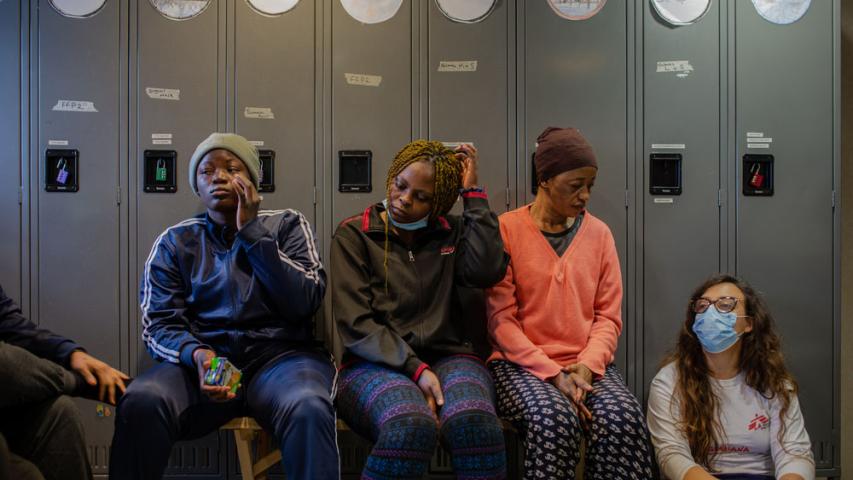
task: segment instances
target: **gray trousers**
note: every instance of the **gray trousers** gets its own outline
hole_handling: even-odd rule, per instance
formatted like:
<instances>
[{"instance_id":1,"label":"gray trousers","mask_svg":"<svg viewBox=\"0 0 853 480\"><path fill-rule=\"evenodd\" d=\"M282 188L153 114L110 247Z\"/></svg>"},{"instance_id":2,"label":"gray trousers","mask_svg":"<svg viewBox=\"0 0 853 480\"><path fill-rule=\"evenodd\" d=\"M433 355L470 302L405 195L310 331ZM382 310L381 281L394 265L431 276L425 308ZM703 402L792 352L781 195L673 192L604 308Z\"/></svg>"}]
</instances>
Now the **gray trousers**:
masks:
<instances>
[{"instance_id":1,"label":"gray trousers","mask_svg":"<svg viewBox=\"0 0 853 480\"><path fill-rule=\"evenodd\" d=\"M91 479L92 475L87 457L83 427L79 412L67 394L72 392L77 382L73 374L56 363L37 357L26 350L0 341L0 478L62 480Z\"/></svg>"}]
</instances>

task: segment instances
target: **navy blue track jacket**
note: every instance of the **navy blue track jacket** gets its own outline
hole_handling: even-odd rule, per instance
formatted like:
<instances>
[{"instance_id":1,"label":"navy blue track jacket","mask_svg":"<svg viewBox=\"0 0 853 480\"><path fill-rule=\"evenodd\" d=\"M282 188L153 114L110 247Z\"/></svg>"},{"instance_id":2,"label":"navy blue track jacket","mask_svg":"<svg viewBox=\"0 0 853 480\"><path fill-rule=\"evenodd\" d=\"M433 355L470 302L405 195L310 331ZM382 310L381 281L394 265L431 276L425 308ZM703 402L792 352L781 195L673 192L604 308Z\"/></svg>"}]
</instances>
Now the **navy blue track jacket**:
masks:
<instances>
[{"instance_id":1,"label":"navy blue track jacket","mask_svg":"<svg viewBox=\"0 0 853 480\"><path fill-rule=\"evenodd\" d=\"M228 243L225 228L212 221L206 213L179 223L165 230L155 241L144 268L140 291L144 341L149 352L157 360L179 363L195 369L191 353L198 347L212 348L219 356L228 357L238 368L251 370L294 348L314 346L313 315L321 304L326 286L326 276L320 260L311 226L302 214L294 210L261 210L257 217L236 234L232 243Z\"/></svg>"}]
</instances>

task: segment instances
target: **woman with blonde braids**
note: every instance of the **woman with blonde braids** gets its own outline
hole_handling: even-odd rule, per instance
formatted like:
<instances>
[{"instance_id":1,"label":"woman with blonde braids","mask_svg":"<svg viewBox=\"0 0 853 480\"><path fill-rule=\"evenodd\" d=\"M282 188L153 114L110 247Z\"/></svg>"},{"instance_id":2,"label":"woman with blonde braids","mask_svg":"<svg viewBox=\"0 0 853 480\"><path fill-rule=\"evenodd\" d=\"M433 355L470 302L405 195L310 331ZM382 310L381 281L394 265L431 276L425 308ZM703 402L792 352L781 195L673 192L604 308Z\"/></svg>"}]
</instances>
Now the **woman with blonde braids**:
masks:
<instances>
[{"instance_id":1,"label":"woman with blonde braids","mask_svg":"<svg viewBox=\"0 0 853 480\"><path fill-rule=\"evenodd\" d=\"M339 413L352 429L375 443L364 468L362 479L419 479L427 470L439 436L451 456L456 478L506 478L506 456L501 425L495 413L495 394L490 375L465 332L478 320L464 317L457 287L487 288L503 278L508 261L500 236L497 218L489 209L486 194L477 184L477 151L472 145L462 145L454 151L435 141L416 140L401 149L388 171L386 199L339 224L331 245L332 310L346 352L338 383L337 405ZM461 193L465 205L462 216L447 215Z\"/></svg>"},{"instance_id":2,"label":"woman with blonde braids","mask_svg":"<svg viewBox=\"0 0 853 480\"><path fill-rule=\"evenodd\" d=\"M796 382L786 368L772 317L763 300L744 280L724 274L711 277L695 290L687 306L686 317L678 337L677 346L651 384L648 411L649 428L662 473L671 480L699 480L718 479L741 480L814 480L815 467L809 438L798 403Z\"/></svg>"}]
</instances>

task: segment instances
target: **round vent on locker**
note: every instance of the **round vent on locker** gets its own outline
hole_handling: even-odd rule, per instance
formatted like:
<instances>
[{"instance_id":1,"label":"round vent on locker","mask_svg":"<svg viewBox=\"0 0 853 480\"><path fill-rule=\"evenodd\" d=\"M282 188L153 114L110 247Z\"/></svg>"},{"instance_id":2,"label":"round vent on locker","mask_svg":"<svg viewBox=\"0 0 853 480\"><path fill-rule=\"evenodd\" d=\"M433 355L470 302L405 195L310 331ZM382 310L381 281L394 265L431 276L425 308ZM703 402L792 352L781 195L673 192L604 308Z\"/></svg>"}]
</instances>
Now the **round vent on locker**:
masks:
<instances>
[{"instance_id":1,"label":"round vent on locker","mask_svg":"<svg viewBox=\"0 0 853 480\"><path fill-rule=\"evenodd\" d=\"M656 12L663 20L672 25L680 26L693 24L700 20L710 9L710 0L651 0L653 6Z\"/></svg>"},{"instance_id":2,"label":"round vent on locker","mask_svg":"<svg viewBox=\"0 0 853 480\"><path fill-rule=\"evenodd\" d=\"M362 23L369 24L374 24L383 22L393 17L397 12L402 4L403 0L340 0L341 4L350 16Z\"/></svg>"},{"instance_id":3,"label":"round vent on locker","mask_svg":"<svg viewBox=\"0 0 853 480\"><path fill-rule=\"evenodd\" d=\"M560 16L566 19L573 20L585 20L595 15L604 7L606 0L547 0L550 7Z\"/></svg>"},{"instance_id":4,"label":"round vent on locker","mask_svg":"<svg viewBox=\"0 0 853 480\"><path fill-rule=\"evenodd\" d=\"M751 0L758 13L765 19L776 24L789 24L797 21L806 13L810 6L811 0Z\"/></svg>"},{"instance_id":5,"label":"round vent on locker","mask_svg":"<svg viewBox=\"0 0 853 480\"><path fill-rule=\"evenodd\" d=\"M497 0L435 0L436 5L445 17L453 21L461 23L475 23L484 20L495 8Z\"/></svg>"},{"instance_id":6,"label":"round vent on locker","mask_svg":"<svg viewBox=\"0 0 853 480\"><path fill-rule=\"evenodd\" d=\"M84 18L94 16L104 5L107 0L50 0L50 4L57 12L66 17L79 18Z\"/></svg>"},{"instance_id":7,"label":"round vent on locker","mask_svg":"<svg viewBox=\"0 0 853 480\"><path fill-rule=\"evenodd\" d=\"M152 6L160 13L167 18L175 20L184 20L192 18L202 13L210 4L212 0L149 0Z\"/></svg>"},{"instance_id":8,"label":"round vent on locker","mask_svg":"<svg viewBox=\"0 0 853 480\"><path fill-rule=\"evenodd\" d=\"M261 14L271 16L275 16L280 15L289 11L292 9L298 4L299 0L246 0L252 9Z\"/></svg>"}]
</instances>

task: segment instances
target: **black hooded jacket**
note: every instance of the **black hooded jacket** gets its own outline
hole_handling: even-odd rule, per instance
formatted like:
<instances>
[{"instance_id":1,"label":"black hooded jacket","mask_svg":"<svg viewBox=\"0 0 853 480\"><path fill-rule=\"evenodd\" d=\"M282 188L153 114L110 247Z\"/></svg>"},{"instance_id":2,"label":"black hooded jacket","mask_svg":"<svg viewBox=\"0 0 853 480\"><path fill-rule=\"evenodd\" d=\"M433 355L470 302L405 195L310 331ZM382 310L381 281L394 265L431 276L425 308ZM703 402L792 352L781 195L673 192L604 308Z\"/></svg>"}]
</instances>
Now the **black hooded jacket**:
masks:
<instances>
[{"instance_id":1,"label":"black hooded jacket","mask_svg":"<svg viewBox=\"0 0 853 480\"><path fill-rule=\"evenodd\" d=\"M459 287L488 288L504 278L509 258L504 251L497 216L490 210L484 192L463 193L464 209L461 217L451 215L434 219L412 245L406 245L392 230L388 232L387 268L385 250L385 224L380 215L384 210L382 203L371 205L360 215L351 217L340 224L334 236L331 247L332 313L346 349L345 361L353 357L384 364L416 379L429 362L450 354L475 354L466 323L485 319L467 317L460 302Z\"/></svg>"}]
</instances>

